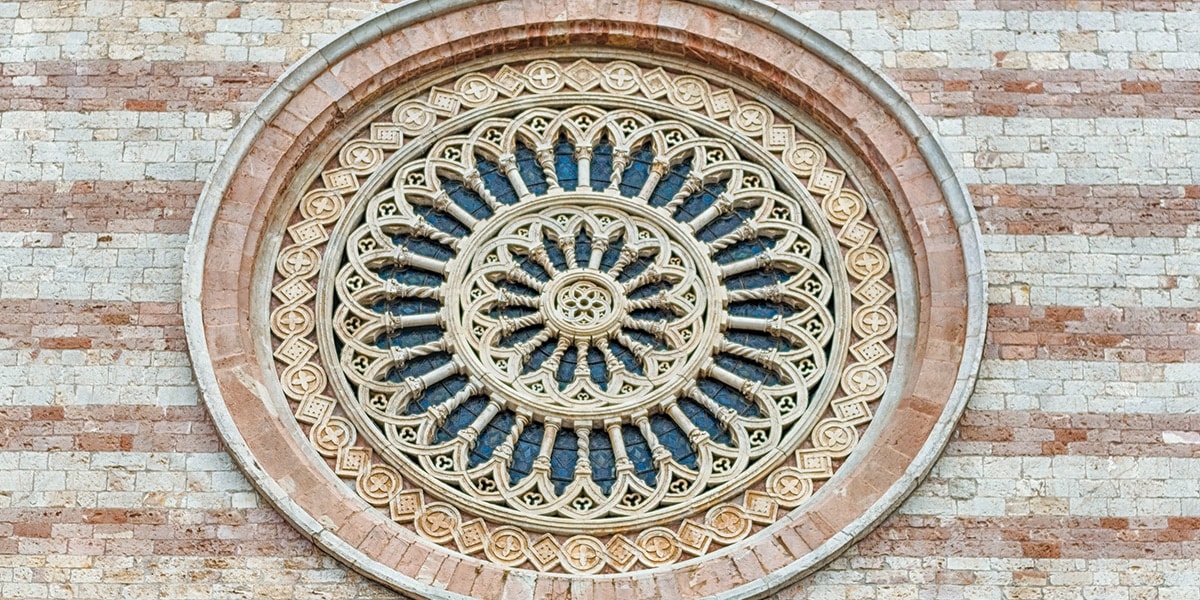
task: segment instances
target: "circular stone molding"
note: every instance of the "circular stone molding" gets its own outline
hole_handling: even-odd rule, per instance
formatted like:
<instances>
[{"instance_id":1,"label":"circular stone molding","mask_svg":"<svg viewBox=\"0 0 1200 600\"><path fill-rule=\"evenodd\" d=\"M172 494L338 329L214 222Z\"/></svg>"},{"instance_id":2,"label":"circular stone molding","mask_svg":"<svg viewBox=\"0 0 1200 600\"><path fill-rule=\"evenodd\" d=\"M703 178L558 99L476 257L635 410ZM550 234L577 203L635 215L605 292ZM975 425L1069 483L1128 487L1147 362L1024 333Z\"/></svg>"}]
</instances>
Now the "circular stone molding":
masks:
<instances>
[{"instance_id":1,"label":"circular stone molding","mask_svg":"<svg viewBox=\"0 0 1200 600\"><path fill-rule=\"evenodd\" d=\"M983 272L974 212L943 153L912 107L878 75L785 13L759 4L644 2L638 14L597 13L597 7L537 7L500 1L402 4L356 27L292 68L249 115L201 197L186 258L184 308L190 351L205 401L229 450L254 484L296 527L348 565L402 592L430 598L612 596L623 590L662 598L761 597L815 570L871 529L911 492L944 447L972 388L984 339Z\"/></svg>"}]
</instances>

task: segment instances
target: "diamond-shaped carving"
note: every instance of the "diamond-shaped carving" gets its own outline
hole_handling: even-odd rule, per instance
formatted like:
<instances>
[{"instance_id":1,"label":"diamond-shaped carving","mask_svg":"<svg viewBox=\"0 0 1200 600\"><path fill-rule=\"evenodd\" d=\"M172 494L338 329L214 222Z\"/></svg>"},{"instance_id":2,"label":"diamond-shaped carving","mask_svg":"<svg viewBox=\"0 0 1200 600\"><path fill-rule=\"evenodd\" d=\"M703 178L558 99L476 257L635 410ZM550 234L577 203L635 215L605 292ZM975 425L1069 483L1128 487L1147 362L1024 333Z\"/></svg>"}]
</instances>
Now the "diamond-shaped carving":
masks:
<instances>
[{"instance_id":1,"label":"diamond-shaped carving","mask_svg":"<svg viewBox=\"0 0 1200 600\"><path fill-rule=\"evenodd\" d=\"M712 116L716 118L722 118L728 116L737 106L737 101L731 90L722 90L711 94L710 101Z\"/></svg>"},{"instance_id":2,"label":"diamond-shaped carving","mask_svg":"<svg viewBox=\"0 0 1200 600\"><path fill-rule=\"evenodd\" d=\"M580 91L585 91L599 84L601 73L591 62L584 60L579 60L571 65L563 72L569 86Z\"/></svg>"},{"instance_id":3,"label":"diamond-shaped carving","mask_svg":"<svg viewBox=\"0 0 1200 600\"><path fill-rule=\"evenodd\" d=\"M317 349L316 345L304 338L298 337L291 337L277 348L274 354L279 359L292 364L303 362L307 360Z\"/></svg>"},{"instance_id":4,"label":"diamond-shaped carving","mask_svg":"<svg viewBox=\"0 0 1200 600\"><path fill-rule=\"evenodd\" d=\"M744 499L744 504L747 516L757 523L765 525L777 521L778 506L770 496L762 492L755 490L750 490L746 492Z\"/></svg>"},{"instance_id":5,"label":"diamond-shaped carving","mask_svg":"<svg viewBox=\"0 0 1200 600\"><path fill-rule=\"evenodd\" d=\"M668 89L671 84L671 80L663 70L660 68L643 74L646 95L651 98L657 98L667 93Z\"/></svg>"},{"instance_id":6,"label":"diamond-shaped carving","mask_svg":"<svg viewBox=\"0 0 1200 600\"><path fill-rule=\"evenodd\" d=\"M333 405L333 400L322 396L310 396L301 402L295 414L296 418L302 422L312 424L322 421L329 413Z\"/></svg>"},{"instance_id":7,"label":"diamond-shaped carving","mask_svg":"<svg viewBox=\"0 0 1200 600\"><path fill-rule=\"evenodd\" d=\"M623 535L616 535L609 542L607 546L607 550L610 562L616 569L623 572L627 571L636 564L639 556L639 551L635 544Z\"/></svg>"},{"instance_id":8,"label":"diamond-shaped carving","mask_svg":"<svg viewBox=\"0 0 1200 600\"><path fill-rule=\"evenodd\" d=\"M795 142L795 131L793 126L789 125L774 125L770 127L768 134L764 136L764 140L769 148L773 150L783 150L788 148Z\"/></svg>"},{"instance_id":9,"label":"diamond-shaped carving","mask_svg":"<svg viewBox=\"0 0 1200 600\"><path fill-rule=\"evenodd\" d=\"M459 529L455 531L455 538L461 550L465 553L470 554L482 550L488 535L487 529L482 520L477 519L460 524Z\"/></svg>"},{"instance_id":10,"label":"diamond-shaped carving","mask_svg":"<svg viewBox=\"0 0 1200 600\"><path fill-rule=\"evenodd\" d=\"M283 302L289 303L303 299L310 298L315 292L311 285L300 279L291 279L275 287L273 291L276 296Z\"/></svg>"},{"instance_id":11,"label":"diamond-shaped carving","mask_svg":"<svg viewBox=\"0 0 1200 600\"><path fill-rule=\"evenodd\" d=\"M372 123L370 133L370 139L374 142L387 147L397 148L403 143L403 132L401 128L389 123Z\"/></svg>"},{"instance_id":12,"label":"diamond-shaped carving","mask_svg":"<svg viewBox=\"0 0 1200 600\"><path fill-rule=\"evenodd\" d=\"M369 464L371 452L367 449L363 448L348 448L339 452L335 467L335 471L339 476L346 477L357 477L360 472Z\"/></svg>"},{"instance_id":13,"label":"diamond-shaped carving","mask_svg":"<svg viewBox=\"0 0 1200 600\"><path fill-rule=\"evenodd\" d=\"M844 180L845 173L839 170L826 167L821 173L813 175L809 182L808 189L817 195L822 196L833 193L835 191L840 189Z\"/></svg>"},{"instance_id":14,"label":"diamond-shaped carving","mask_svg":"<svg viewBox=\"0 0 1200 600\"><path fill-rule=\"evenodd\" d=\"M390 515L392 519L398 522L405 523L413 521L421 511L424 505L423 494L422 490L406 490L396 495L390 503Z\"/></svg>"},{"instance_id":15,"label":"diamond-shaped carving","mask_svg":"<svg viewBox=\"0 0 1200 600\"><path fill-rule=\"evenodd\" d=\"M356 170L345 166L344 168L332 169L323 173L322 177L326 187L343 194L357 190L359 186Z\"/></svg>"},{"instance_id":16,"label":"diamond-shaped carving","mask_svg":"<svg viewBox=\"0 0 1200 600\"><path fill-rule=\"evenodd\" d=\"M295 224L289 227L288 231L292 238L299 244L310 245L319 243L327 240L327 232L324 226L319 222L315 220L307 220Z\"/></svg>"},{"instance_id":17,"label":"diamond-shaped carving","mask_svg":"<svg viewBox=\"0 0 1200 600\"><path fill-rule=\"evenodd\" d=\"M551 535L544 534L532 543L530 547L530 556L539 569L545 570L561 561L560 549L559 545Z\"/></svg>"},{"instance_id":18,"label":"diamond-shaped carving","mask_svg":"<svg viewBox=\"0 0 1200 600\"><path fill-rule=\"evenodd\" d=\"M707 550L712 541L712 537L709 531L704 526L689 519L680 526L678 535L680 547L685 551L691 554L698 556L707 552Z\"/></svg>"},{"instance_id":19,"label":"diamond-shaped carving","mask_svg":"<svg viewBox=\"0 0 1200 600\"><path fill-rule=\"evenodd\" d=\"M458 113L461 107L461 101L456 92L438 87L433 87L429 96L428 105L437 112L446 116L451 116Z\"/></svg>"},{"instance_id":20,"label":"diamond-shaped carving","mask_svg":"<svg viewBox=\"0 0 1200 600\"><path fill-rule=\"evenodd\" d=\"M524 85L523 75L519 71L515 70L507 65L504 65L493 78L493 82L503 94L511 97L517 93Z\"/></svg>"},{"instance_id":21,"label":"diamond-shaped carving","mask_svg":"<svg viewBox=\"0 0 1200 600\"><path fill-rule=\"evenodd\" d=\"M859 222L855 222L845 227L839 236L839 240L850 245L859 245L869 240L876 234L877 230L869 225Z\"/></svg>"}]
</instances>

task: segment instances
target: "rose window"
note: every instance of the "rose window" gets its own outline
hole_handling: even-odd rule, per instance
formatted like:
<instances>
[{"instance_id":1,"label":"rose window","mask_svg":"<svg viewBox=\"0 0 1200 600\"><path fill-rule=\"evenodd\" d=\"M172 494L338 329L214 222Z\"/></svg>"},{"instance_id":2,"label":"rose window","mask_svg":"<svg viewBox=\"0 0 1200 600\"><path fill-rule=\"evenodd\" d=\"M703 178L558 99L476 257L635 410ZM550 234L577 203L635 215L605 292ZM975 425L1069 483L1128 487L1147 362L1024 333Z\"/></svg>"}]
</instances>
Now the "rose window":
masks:
<instances>
[{"instance_id":1,"label":"rose window","mask_svg":"<svg viewBox=\"0 0 1200 600\"><path fill-rule=\"evenodd\" d=\"M299 195L274 261L270 320L280 385L313 447L360 498L425 540L505 567L582 574L655 569L743 541L814 496L858 445L887 387L899 323L890 256L863 196L825 148L766 104L700 78L618 59L607 62L536 60L465 72L384 104L334 151Z\"/></svg>"},{"instance_id":2,"label":"rose window","mask_svg":"<svg viewBox=\"0 0 1200 600\"><path fill-rule=\"evenodd\" d=\"M358 572L409 597L456 598L606 597L626 593L680 599L765 597L814 572L871 530L913 490L949 441L974 384L985 339L986 291L978 221L951 162L911 103L883 77L786 11L762 4L643 3L638 12L576 2L531 12L516 5L455 1L400 4L367 19L288 69L243 120L197 202L185 264L182 308L195 379L225 447L255 487L305 537Z\"/></svg>"},{"instance_id":3,"label":"rose window","mask_svg":"<svg viewBox=\"0 0 1200 600\"><path fill-rule=\"evenodd\" d=\"M836 319L829 268L800 201L778 186L772 168L745 159L732 143L704 135L692 125L640 111L579 106L536 109L485 119L395 167L346 237L344 258L331 303L338 357L361 411L379 433L384 451L399 466L445 495L507 519L541 518L531 525L553 531L610 529L614 523L668 521L696 498L715 496L782 460L780 449L795 445L814 390L826 372Z\"/></svg>"}]
</instances>

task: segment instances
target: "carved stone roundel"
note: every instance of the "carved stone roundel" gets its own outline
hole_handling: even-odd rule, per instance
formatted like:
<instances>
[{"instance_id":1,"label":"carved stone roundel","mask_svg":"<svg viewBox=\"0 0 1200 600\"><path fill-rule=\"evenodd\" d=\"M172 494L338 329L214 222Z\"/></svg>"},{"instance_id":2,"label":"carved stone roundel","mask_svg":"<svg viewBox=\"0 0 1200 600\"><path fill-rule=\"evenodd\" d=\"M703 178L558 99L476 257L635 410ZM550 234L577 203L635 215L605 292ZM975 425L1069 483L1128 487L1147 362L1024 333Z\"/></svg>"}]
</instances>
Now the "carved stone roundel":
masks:
<instances>
[{"instance_id":1,"label":"carved stone roundel","mask_svg":"<svg viewBox=\"0 0 1200 600\"><path fill-rule=\"evenodd\" d=\"M862 201L824 151L767 107L696 77L616 59L609 62L537 60L464 74L398 104L363 137L344 143L333 168L307 191L278 260L274 325L284 387L299 401L297 417L310 421L315 445L340 461L361 436L377 458L353 468L359 493L427 537L508 565L580 572L658 567L744 538L778 511L803 503L854 447L886 383L896 319L888 258ZM315 321L317 349L295 321ZM477 545L456 534L469 524Z\"/></svg>"},{"instance_id":2,"label":"carved stone roundel","mask_svg":"<svg viewBox=\"0 0 1200 600\"><path fill-rule=\"evenodd\" d=\"M184 314L197 381L228 450L258 488L306 536L353 568L406 593L422 597L533 597L632 589L648 597L760 597L815 569L869 530L910 492L947 442L973 382L983 337L983 276L974 215L941 151L909 104L866 67L773 6L749 11L668 2L657 25L643 25L630 13L570 2L550 19L498 0L400 3L300 62L248 117L198 204L185 272ZM493 10L532 19L526 28L480 17ZM730 30L752 43L753 55L727 45Z\"/></svg>"},{"instance_id":3,"label":"carved stone roundel","mask_svg":"<svg viewBox=\"0 0 1200 600\"><path fill-rule=\"evenodd\" d=\"M547 93L537 109L510 108L495 99L472 119L433 129L436 143L380 169L375 183L356 194L363 216L334 228L332 262L346 248L336 277L318 280L317 291L334 288L329 323L348 398L346 407L376 440L375 447L401 472L458 505L536 530L587 532L661 522L699 508L781 462L827 402L810 397L826 375L834 331L834 281L822 258L822 238L807 226L803 204L775 179L792 177L779 160L747 161L728 139L737 131L709 121L708 132L671 117L665 106L653 112L623 108L621 98L595 93L561 98ZM530 85L568 76L562 65L543 61L524 67ZM643 73L632 63L615 63L602 72L612 86ZM494 78L474 74L456 88L495 90Z\"/></svg>"}]
</instances>

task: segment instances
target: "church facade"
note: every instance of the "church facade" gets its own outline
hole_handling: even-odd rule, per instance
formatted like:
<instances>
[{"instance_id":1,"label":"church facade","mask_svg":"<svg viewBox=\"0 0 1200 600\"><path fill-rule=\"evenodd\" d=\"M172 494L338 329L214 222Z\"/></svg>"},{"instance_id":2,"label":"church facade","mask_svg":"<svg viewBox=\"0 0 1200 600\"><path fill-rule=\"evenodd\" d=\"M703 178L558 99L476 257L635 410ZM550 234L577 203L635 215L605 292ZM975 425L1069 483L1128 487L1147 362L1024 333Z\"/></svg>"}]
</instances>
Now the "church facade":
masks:
<instances>
[{"instance_id":1,"label":"church facade","mask_svg":"<svg viewBox=\"0 0 1200 600\"><path fill-rule=\"evenodd\" d=\"M0 4L0 105L2 285L0 508L0 597L206 597L715 597L846 598L1191 597L1200 583L1200 420L1196 407L1200 330L1199 14L1186 3L1115 2L1066 9L1053 2L860 5L854 2L647 2L631 5L460 2L399 4L86 2Z\"/></svg>"}]
</instances>

